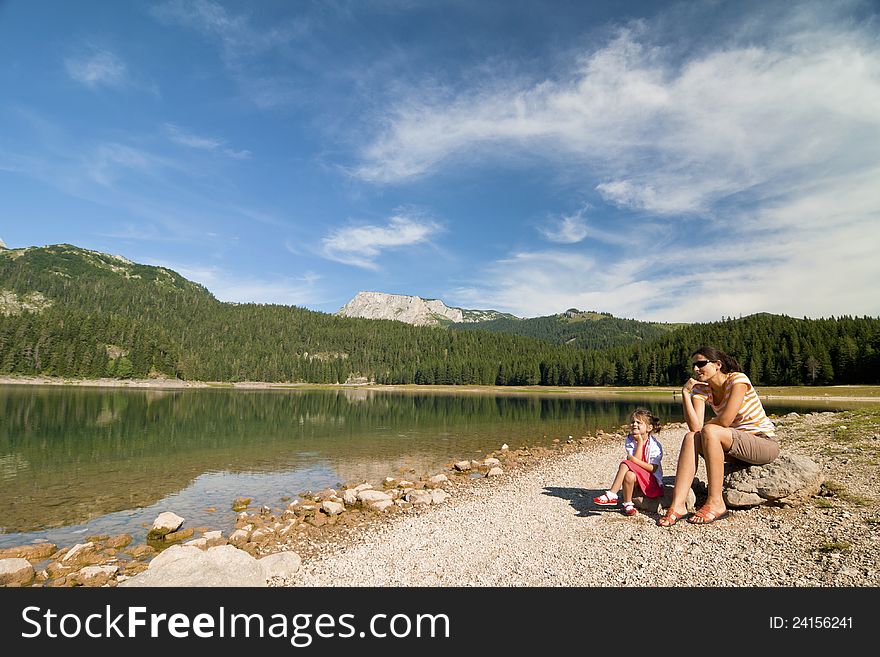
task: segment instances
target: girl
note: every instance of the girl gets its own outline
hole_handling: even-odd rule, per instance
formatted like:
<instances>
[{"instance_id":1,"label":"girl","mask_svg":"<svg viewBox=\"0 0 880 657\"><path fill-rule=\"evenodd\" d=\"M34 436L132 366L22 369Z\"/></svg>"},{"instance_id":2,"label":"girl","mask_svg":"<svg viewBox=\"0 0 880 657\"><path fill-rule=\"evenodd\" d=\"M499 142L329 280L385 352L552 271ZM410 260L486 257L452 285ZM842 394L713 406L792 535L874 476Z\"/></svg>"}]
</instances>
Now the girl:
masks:
<instances>
[{"instance_id":1,"label":"girl","mask_svg":"<svg viewBox=\"0 0 880 657\"><path fill-rule=\"evenodd\" d=\"M618 501L617 491L623 488L623 513L629 517L638 514L632 501L634 493L654 498L662 496L662 446L652 432L659 431L661 422L647 409L638 408L630 416L630 434L626 436L625 442L626 458L620 462L617 474L610 488L603 494L592 499L597 505L616 505Z\"/></svg>"},{"instance_id":2,"label":"girl","mask_svg":"<svg viewBox=\"0 0 880 657\"><path fill-rule=\"evenodd\" d=\"M685 501L695 475L699 456L705 459L708 482L708 496L705 504L687 521L693 524L708 524L728 514L722 495L725 460L736 460L751 464L763 465L774 460L779 452L775 437L775 427L767 416L752 384L734 358L713 347L702 346L691 354L694 376L685 383L682 390L682 404L689 431L684 438L680 452L672 501L665 515L659 521L660 526L669 527L686 514ZM706 403L712 407L716 417L704 421Z\"/></svg>"}]
</instances>

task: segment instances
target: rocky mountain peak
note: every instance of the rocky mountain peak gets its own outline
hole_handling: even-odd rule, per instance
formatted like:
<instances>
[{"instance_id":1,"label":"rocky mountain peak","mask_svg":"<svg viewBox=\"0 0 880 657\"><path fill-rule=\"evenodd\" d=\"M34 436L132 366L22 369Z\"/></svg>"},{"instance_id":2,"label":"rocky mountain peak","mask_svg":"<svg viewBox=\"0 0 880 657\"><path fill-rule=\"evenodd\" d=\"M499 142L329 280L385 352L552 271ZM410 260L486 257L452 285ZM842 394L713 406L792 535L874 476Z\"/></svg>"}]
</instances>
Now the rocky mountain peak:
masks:
<instances>
[{"instance_id":1,"label":"rocky mountain peak","mask_svg":"<svg viewBox=\"0 0 880 657\"><path fill-rule=\"evenodd\" d=\"M440 299L425 299L417 296L390 294L379 292L361 291L335 314L341 316L374 319L386 319L400 321L418 326L434 326L443 324L482 321L507 315L494 311L468 310L447 306Z\"/></svg>"}]
</instances>

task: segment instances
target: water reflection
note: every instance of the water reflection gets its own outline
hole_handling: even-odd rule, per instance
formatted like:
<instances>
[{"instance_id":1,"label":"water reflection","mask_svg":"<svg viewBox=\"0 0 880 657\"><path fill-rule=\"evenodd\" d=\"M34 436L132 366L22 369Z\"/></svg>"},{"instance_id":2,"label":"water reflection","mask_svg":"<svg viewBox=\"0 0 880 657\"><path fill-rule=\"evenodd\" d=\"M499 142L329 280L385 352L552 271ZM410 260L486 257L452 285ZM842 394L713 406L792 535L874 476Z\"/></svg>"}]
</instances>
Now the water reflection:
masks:
<instances>
[{"instance_id":1,"label":"water reflection","mask_svg":"<svg viewBox=\"0 0 880 657\"><path fill-rule=\"evenodd\" d=\"M4 508L0 546L16 544L41 536L60 543L81 533L136 532L160 510L172 509L187 518L187 526L212 525L232 524L229 505L234 497L245 494L261 504L277 505L282 496L357 481L376 480L393 473L420 476L461 458L475 458L506 443L515 448L618 427L637 404L646 404L667 421L681 420L680 405L670 397L662 401L628 396L602 399L569 396L399 393L360 389L327 391L273 390L146 390L0 386L0 495ZM204 511L208 506L218 508L216 516Z\"/></svg>"}]
</instances>

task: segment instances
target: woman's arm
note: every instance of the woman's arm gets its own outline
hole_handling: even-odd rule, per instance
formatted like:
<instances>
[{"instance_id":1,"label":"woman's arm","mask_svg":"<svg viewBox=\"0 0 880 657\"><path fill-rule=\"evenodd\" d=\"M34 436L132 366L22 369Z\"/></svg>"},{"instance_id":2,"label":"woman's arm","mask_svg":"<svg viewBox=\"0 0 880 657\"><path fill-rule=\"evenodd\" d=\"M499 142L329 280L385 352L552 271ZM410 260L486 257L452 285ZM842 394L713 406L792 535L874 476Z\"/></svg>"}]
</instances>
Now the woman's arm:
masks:
<instances>
[{"instance_id":1,"label":"woman's arm","mask_svg":"<svg viewBox=\"0 0 880 657\"><path fill-rule=\"evenodd\" d=\"M682 387L682 402L685 418L690 431L699 431L703 428L705 413L705 401L700 397L695 399L691 394L694 385L698 382L692 378Z\"/></svg>"},{"instance_id":2,"label":"woman's arm","mask_svg":"<svg viewBox=\"0 0 880 657\"><path fill-rule=\"evenodd\" d=\"M721 414L711 419L708 423L715 424L729 428L741 408L743 400L748 388L747 383L735 383L732 388L729 395L724 409Z\"/></svg>"}]
</instances>

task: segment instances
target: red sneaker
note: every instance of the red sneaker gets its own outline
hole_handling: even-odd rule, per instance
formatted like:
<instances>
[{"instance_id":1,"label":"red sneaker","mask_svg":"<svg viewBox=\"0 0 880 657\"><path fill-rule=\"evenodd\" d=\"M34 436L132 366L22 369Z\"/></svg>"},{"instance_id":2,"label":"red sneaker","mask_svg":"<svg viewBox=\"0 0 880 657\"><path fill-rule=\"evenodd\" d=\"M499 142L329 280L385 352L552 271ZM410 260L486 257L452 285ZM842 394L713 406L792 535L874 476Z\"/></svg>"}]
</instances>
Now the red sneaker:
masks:
<instances>
[{"instance_id":1,"label":"red sneaker","mask_svg":"<svg viewBox=\"0 0 880 657\"><path fill-rule=\"evenodd\" d=\"M618 503L618 499L616 496L613 498L609 497L606 493L592 499L595 504L604 506L617 505Z\"/></svg>"}]
</instances>

